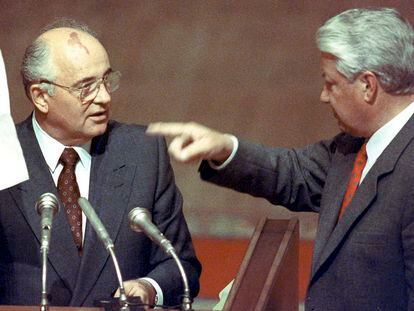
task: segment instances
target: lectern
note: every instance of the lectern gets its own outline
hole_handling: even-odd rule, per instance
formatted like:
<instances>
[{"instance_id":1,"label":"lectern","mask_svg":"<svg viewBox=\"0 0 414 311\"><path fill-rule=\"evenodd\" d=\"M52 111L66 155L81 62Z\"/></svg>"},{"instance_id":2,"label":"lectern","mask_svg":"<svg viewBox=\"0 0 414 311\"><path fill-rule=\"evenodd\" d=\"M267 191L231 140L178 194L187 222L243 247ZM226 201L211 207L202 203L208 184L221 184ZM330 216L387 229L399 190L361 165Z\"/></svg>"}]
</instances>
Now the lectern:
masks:
<instances>
[{"instance_id":1,"label":"lectern","mask_svg":"<svg viewBox=\"0 0 414 311\"><path fill-rule=\"evenodd\" d=\"M223 310L230 311L238 311L242 310L257 311L298 311L298 267L299 245L299 223L297 219L293 218L289 220L280 220L264 218L259 223L256 228L248 247L247 251L226 302Z\"/></svg>"}]
</instances>

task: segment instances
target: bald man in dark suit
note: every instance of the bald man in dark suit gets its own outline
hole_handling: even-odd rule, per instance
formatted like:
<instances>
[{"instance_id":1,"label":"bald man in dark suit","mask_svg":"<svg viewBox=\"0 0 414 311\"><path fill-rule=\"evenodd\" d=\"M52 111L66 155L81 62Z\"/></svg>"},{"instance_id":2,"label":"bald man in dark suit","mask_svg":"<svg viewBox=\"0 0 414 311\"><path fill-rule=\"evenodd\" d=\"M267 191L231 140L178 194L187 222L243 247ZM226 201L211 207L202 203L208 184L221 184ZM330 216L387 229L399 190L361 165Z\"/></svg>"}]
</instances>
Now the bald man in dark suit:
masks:
<instances>
[{"instance_id":1,"label":"bald man in dark suit","mask_svg":"<svg viewBox=\"0 0 414 311\"><path fill-rule=\"evenodd\" d=\"M180 304L183 291L182 279L174 260L142 233L135 233L129 227L127 214L134 207L147 207L154 223L173 244L187 274L192 297L196 296L199 289L200 264L196 258L182 208L182 197L175 183L164 140L145 136L145 127L123 124L109 120L112 93L118 88L120 73L112 69L105 48L85 26L66 21L48 28L27 48L22 67L22 74L26 92L34 108L33 114L16 127L27 165L30 179L0 193L0 304L29 305L39 304L41 289L40 232L40 219L34 207L41 193L50 192L63 199L61 192L56 188L64 169L61 154L68 149L74 157L79 158L74 171L80 196L88 198L112 238L124 279L124 285L127 296L138 296L148 305L160 304L169 305ZM64 203L54 222L47 266L48 274L48 292L51 305L68 306L92 306L95 300L108 299L118 290L118 279L109 255L84 216L71 225L68 216L80 210L77 205L71 210ZM76 240L75 230L79 230L80 241Z\"/></svg>"}]
</instances>

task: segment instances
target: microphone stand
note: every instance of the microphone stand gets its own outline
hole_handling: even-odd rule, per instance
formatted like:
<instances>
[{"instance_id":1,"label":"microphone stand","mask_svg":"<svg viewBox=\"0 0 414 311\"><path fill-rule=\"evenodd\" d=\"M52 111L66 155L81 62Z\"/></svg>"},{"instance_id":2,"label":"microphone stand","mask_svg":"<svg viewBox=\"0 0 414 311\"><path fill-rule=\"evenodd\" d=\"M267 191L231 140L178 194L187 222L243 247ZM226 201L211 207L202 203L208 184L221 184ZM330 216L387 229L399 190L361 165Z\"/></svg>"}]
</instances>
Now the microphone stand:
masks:
<instances>
[{"instance_id":1,"label":"microphone stand","mask_svg":"<svg viewBox=\"0 0 414 311\"><path fill-rule=\"evenodd\" d=\"M49 251L49 245L51 237L52 223L53 218L59 210L59 204L57 199L55 195L51 193L43 193L36 202L35 209L41 217L41 223L40 221L41 228L40 247L41 259L42 263L41 286L41 292L40 311L49 311L49 303L47 295L47 259Z\"/></svg>"},{"instance_id":2,"label":"microphone stand","mask_svg":"<svg viewBox=\"0 0 414 311\"><path fill-rule=\"evenodd\" d=\"M192 301L189 288L188 281L185 271L179 258L173 249L172 251L169 251L170 255L172 256L176 263L179 269L183 282L184 292L182 301L182 305L181 309L184 310L193 310L192 307Z\"/></svg>"},{"instance_id":3,"label":"microphone stand","mask_svg":"<svg viewBox=\"0 0 414 311\"><path fill-rule=\"evenodd\" d=\"M151 240L162 248L166 254L171 256L176 263L182 278L184 290L181 309L184 310L192 310L192 299L191 299L188 281L185 271L179 258L176 253L174 248L170 241L164 236L152 222L150 219L148 209L138 207L131 210L128 215L129 223L132 230L136 232L144 232Z\"/></svg>"},{"instance_id":4,"label":"microphone stand","mask_svg":"<svg viewBox=\"0 0 414 311\"><path fill-rule=\"evenodd\" d=\"M119 300L120 306L120 310L125 311L130 311L129 307L126 294L125 293L125 289L124 289L122 277L118 262L115 253L113 249L113 246L108 246L107 249L111 256L114 263L115 268L117 277L118 278L120 295Z\"/></svg>"},{"instance_id":5,"label":"microphone stand","mask_svg":"<svg viewBox=\"0 0 414 311\"><path fill-rule=\"evenodd\" d=\"M80 197L78 200L79 205L89 221L89 222L95 231L98 237L102 242L104 246L109 253L113 261L116 272L117 278L118 278L120 295L119 299L120 309L122 311L128 311L130 310L125 292L125 290L118 261L115 254L113 242L110 237L104 226L99 218L96 214L95 211L87 199Z\"/></svg>"},{"instance_id":6,"label":"microphone stand","mask_svg":"<svg viewBox=\"0 0 414 311\"><path fill-rule=\"evenodd\" d=\"M42 231L42 235L41 246L40 250L42 257L42 283L40 309L40 311L48 311L49 309L49 304L47 294L47 256L49 251L49 247L48 242L50 239L50 230L47 228L43 228Z\"/></svg>"}]
</instances>

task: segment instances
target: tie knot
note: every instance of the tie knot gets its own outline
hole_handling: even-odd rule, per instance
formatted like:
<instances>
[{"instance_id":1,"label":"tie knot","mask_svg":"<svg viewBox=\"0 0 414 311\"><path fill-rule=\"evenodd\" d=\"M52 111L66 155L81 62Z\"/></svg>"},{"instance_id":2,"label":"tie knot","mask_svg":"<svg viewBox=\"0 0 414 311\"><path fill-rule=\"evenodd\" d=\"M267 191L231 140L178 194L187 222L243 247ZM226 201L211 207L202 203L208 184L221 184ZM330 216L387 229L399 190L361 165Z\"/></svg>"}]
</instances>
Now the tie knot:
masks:
<instances>
[{"instance_id":1,"label":"tie knot","mask_svg":"<svg viewBox=\"0 0 414 311\"><path fill-rule=\"evenodd\" d=\"M60 159L63 163L65 167L66 165L70 166L75 166L79 159L79 156L76 151L72 148L65 148L61 155Z\"/></svg>"}]
</instances>

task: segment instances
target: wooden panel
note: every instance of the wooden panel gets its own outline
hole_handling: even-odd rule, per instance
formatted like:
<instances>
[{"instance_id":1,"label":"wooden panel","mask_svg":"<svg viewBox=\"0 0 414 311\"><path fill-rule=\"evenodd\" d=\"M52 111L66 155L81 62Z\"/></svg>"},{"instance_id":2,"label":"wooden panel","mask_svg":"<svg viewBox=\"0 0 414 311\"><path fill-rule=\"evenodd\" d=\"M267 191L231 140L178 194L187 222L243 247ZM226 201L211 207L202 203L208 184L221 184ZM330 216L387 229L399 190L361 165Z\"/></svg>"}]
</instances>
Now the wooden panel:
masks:
<instances>
[{"instance_id":1,"label":"wooden panel","mask_svg":"<svg viewBox=\"0 0 414 311\"><path fill-rule=\"evenodd\" d=\"M297 219L286 220L264 219L258 225L252 238L238 275L235 280L234 286L231 290L224 309L229 311L244 310L270 310L282 310L286 311L298 309L298 262L299 240L298 222Z\"/></svg>"}]
</instances>

